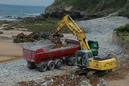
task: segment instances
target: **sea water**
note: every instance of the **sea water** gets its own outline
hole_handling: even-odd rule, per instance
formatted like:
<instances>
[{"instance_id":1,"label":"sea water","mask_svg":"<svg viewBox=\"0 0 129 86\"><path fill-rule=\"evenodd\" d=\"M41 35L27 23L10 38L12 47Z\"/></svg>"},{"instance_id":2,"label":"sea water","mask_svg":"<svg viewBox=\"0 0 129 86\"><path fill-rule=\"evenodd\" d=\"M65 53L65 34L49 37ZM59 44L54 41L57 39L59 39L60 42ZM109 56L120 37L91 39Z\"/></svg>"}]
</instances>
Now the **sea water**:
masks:
<instances>
[{"instance_id":1,"label":"sea water","mask_svg":"<svg viewBox=\"0 0 129 86\"><path fill-rule=\"evenodd\" d=\"M12 18L12 20L17 18L30 17L37 16L44 13L44 12L46 8L45 6L26 6L12 5L4 5L0 4L0 20L11 20Z\"/></svg>"}]
</instances>

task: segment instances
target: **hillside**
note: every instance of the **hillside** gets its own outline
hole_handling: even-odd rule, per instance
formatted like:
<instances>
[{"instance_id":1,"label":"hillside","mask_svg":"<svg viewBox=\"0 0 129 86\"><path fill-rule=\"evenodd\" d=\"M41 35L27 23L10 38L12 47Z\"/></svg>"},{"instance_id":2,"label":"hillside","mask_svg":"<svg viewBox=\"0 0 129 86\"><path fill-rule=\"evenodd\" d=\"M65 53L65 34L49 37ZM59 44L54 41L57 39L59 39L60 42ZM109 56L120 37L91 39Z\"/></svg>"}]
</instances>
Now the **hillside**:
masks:
<instances>
[{"instance_id":1,"label":"hillside","mask_svg":"<svg viewBox=\"0 0 129 86\"><path fill-rule=\"evenodd\" d=\"M100 15L104 15L104 16L109 14L112 13L117 12L119 16L120 15L124 16L129 17L129 0L55 0L55 2L46 9L46 12L50 12L62 10L76 10L84 12L87 14L93 14Z\"/></svg>"}]
</instances>

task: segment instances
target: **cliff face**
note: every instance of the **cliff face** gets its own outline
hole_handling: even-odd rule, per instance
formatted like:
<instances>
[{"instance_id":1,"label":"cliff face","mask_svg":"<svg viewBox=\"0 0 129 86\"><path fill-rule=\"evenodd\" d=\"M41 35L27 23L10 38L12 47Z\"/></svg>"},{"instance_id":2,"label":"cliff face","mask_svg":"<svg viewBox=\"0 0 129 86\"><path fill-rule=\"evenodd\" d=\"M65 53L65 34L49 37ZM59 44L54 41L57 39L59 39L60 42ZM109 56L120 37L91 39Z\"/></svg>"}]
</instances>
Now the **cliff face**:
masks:
<instances>
[{"instance_id":1,"label":"cliff face","mask_svg":"<svg viewBox=\"0 0 129 86\"><path fill-rule=\"evenodd\" d=\"M114 31L113 34L113 42L121 47L122 47L122 49L125 54L129 55L129 43L124 41L126 40L120 35L115 32L117 31Z\"/></svg>"},{"instance_id":2,"label":"cliff face","mask_svg":"<svg viewBox=\"0 0 129 86\"><path fill-rule=\"evenodd\" d=\"M124 53L128 54L129 56L129 24L125 24L127 25L121 26L117 28L113 31L113 42L122 47Z\"/></svg>"},{"instance_id":3,"label":"cliff face","mask_svg":"<svg viewBox=\"0 0 129 86\"><path fill-rule=\"evenodd\" d=\"M119 15L121 15L129 17L128 14L129 16L129 0L55 0L55 2L46 9L47 14L48 13L61 10L76 10L84 12L87 14L92 14L103 15L107 15L114 12L118 12Z\"/></svg>"},{"instance_id":4,"label":"cliff face","mask_svg":"<svg viewBox=\"0 0 129 86\"><path fill-rule=\"evenodd\" d=\"M46 12L50 12L57 11L59 9L64 9L68 7L72 6L71 1L65 0L55 0L55 2L51 5L47 7Z\"/></svg>"}]
</instances>

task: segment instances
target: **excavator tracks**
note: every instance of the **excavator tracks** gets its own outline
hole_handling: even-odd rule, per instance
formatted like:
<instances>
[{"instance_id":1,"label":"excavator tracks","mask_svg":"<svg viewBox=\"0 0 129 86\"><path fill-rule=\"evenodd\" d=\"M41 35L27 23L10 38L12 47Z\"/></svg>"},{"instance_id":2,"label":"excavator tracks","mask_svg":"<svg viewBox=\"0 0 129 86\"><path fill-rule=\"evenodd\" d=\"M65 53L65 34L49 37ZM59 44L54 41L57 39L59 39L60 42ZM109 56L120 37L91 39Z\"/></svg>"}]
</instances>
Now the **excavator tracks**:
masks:
<instances>
[{"instance_id":1,"label":"excavator tracks","mask_svg":"<svg viewBox=\"0 0 129 86\"><path fill-rule=\"evenodd\" d=\"M102 77L107 74L111 72L112 70L105 71L101 71L88 69L81 69L79 70L80 69L76 70L75 75L84 76L87 78L93 78L98 77Z\"/></svg>"}]
</instances>

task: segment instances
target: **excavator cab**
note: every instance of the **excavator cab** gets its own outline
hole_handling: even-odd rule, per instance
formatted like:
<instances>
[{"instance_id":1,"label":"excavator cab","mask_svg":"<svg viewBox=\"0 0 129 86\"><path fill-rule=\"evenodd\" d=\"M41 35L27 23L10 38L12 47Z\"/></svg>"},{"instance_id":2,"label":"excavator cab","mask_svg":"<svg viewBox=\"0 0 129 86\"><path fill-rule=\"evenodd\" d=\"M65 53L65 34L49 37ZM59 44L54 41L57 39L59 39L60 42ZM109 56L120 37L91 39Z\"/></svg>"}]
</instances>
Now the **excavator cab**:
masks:
<instances>
[{"instance_id":1,"label":"excavator cab","mask_svg":"<svg viewBox=\"0 0 129 86\"><path fill-rule=\"evenodd\" d=\"M79 50L79 52L78 50L76 54L77 60L77 66L81 67L81 68L85 67L89 65L89 60L92 59L93 59L93 55L91 50Z\"/></svg>"},{"instance_id":2,"label":"excavator cab","mask_svg":"<svg viewBox=\"0 0 129 86\"><path fill-rule=\"evenodd\" d=\"M91 50L93 54L93 56L97 56L98 54L99 45L97 41L93 41L89 40L88 43Z\"/></svg>"},{"instance_id":3,"label":"excavator cab","mask_svg":"<svg viewBox=\"0 0 129 86\"><path fill-rule=\"evenodd\" d=\"M91 52L92 50L93 56L97 56L98 54L99 45L97 41L94 41L88 40L88 44L90 48ZM65 41L67 43L80 44L80 42L75 38L66 38Z\"/></svg>"}]
</instances>

